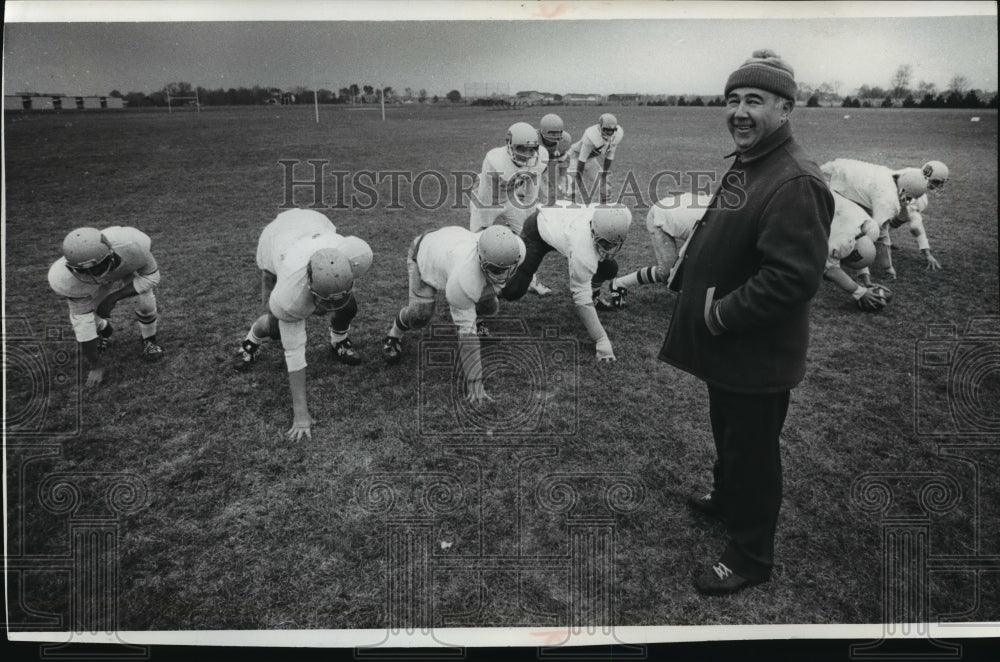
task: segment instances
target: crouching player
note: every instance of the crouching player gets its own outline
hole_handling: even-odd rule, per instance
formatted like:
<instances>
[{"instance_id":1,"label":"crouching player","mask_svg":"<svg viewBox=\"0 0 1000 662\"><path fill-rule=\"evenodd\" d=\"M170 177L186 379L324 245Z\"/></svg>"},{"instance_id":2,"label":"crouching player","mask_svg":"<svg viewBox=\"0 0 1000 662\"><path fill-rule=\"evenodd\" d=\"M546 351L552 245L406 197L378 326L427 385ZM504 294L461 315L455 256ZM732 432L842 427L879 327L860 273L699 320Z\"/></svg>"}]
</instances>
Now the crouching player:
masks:
<instances>
[{"instance_id":1,"label":"crouching player","mask_svg":"<svg viewBox=\"0 0 1000 662\"><path fill-rule=\"evenodd\" d=\"M401 340L407 330L425 327L433 317L437 292L443 292L459 334L459 357L465 373L468 400L474 405L492 399L485 391L480 357L479 334L487 333L480 317L494 315L499 309L497 294L525 258L525 243L506 226L494 225L477 233L457 226L450 226L421 234L411 242L407 257L409 280L409 303L399 311L383 345L384 359L391 364L398 363L402 356Z\"/></svg>"},{"instance_id":2,"label":"crouching player","mask_svg":"<svg viewBox=\"0 0 1000 662\"><path fill-rule=\"evenodd\" d=\"M611 306L624 309L629 288L652 283L665 283L678 257L680 250L689 237L695 225L703 216L712 198L709 194L681 193L666 196L650 207L647 214L646 225L657 261L657 265L645 267L621 277L614 277L610 283Z\"/></svg>"},{"instance_id":3,"label":"crouching player","mask_svg":"<svg viewBox=\"0 0 1000 662\"><path fill-rule=\"evenodd\" d=\"M313 210L293 209L281 213L263 230L257 246L257 264L261 271L262 299L268 310L255 321L237 353L236 366L241 371L256 362L263 343L269 338L282 341L289 380L293 411L293 424L286 434L291 439L311 438L311 426L314 421L308 409L305 385L306 321L310 316L330 313L330 342L333 358L348 365L357 365L361 360L353 348L348 334L351 322L357 313L357 304L353 291L355 281L365 275L371 267L373 256L370 246L360 238L338 234L334 225L326 216Z\"/></svg>"},{"instance_id":4,"label":"crouching player","mask_svg":"<svg viewBox=\"0 0 1000 662\"><path fill-rule=\"evenodd\" d=\"M555 250L568 260L570 288L578 315L596 346L596 356L600 362L616 361L612 346L596 312L612 308L599 297L602 283L617 275L618 267L614 257L626 239L632 219L631 213L626 207L595 204L583 206L567 201L563 201L552 207L539 207L525 222L522 235L526 248L525 260L501 292L501 297L510 301L519 299L524 296L533 275L548 252Z\"/></svg>"},{"instance_id":5,"label":"crouching player","mask_svg":"<svg viewBox=\"0 0 1000 662\"><path fill-rule=\"evenodd\" d=\"M125 298L135 298L135 312L142 339L142 358L150 363L162 359L163 351L156 339L158 317L154 289L161 282L158 266L151 252L151 239L134 227L114 226L102 230L87 227L74 230L65 237L62 247L63 256L50 267L48 278L51 288L68 302L71 323L89 369L86 383L88 387L98 386L103 380L104 371L101 356L113 331L109 318L116 303Z\"/></svg>"},{"instance_id":6,"label":"crouching player","mask_svg":"<svg viewBox=\"0 0 1000 662\"><path fill-rule=\"evenodd\" d=\"M868 269L875 259L876 251L875 243L880 235L879 227L862 208L834 191L833 195L835 204L828 244L829 251L824 273L824 277L852 296L858 307L862 310L870 312L880 310L888 303L879 287L857 283L844 269L862 273L869 280Z\"/></svg>"}]
</instances>

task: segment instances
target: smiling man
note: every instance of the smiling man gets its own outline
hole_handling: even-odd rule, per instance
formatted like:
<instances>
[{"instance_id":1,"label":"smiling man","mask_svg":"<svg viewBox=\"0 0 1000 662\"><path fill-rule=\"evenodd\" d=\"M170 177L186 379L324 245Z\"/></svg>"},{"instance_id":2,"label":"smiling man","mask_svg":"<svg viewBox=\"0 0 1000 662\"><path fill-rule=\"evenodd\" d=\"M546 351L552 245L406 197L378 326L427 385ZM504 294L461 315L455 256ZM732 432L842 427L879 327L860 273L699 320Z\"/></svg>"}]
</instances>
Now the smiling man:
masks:
<instances>
[{"instance_id":1,"label":"smiling man","mask_svg":"<svg viewBox=\"0 0 1000 662\"><path fill-rule=\"evenodd\" d=\"M810 301L819 287L824 270L834 201L821 172L792 137L789 119L797 89L792 68L771 51L758 51L730 75L725 87L727 125L736 146L734 162L684 248L669 280L671 288L680 292L659 358L707 382L710 419L717 453L711 493L687 501L697 513L725 521L729 542L720 559L695 573L695 588L706 594L726 594L769 580L774 562L774 538L783 493L779 440L788 408L790 390L803 379L808 341Z\"/></svg>"}]
</instances>

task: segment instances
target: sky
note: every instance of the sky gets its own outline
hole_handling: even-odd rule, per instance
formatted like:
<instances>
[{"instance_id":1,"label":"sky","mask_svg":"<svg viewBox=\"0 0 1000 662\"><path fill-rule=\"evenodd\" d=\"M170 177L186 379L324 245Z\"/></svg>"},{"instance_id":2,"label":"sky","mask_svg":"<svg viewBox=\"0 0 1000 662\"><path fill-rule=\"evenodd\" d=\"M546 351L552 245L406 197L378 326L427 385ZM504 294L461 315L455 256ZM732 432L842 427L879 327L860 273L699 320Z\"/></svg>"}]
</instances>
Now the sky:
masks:
<instances>
[{"instance_id":1,"label":"sky","mask_svg":"<svg viewBox=\"0 0 1000 662\"><path fill-rule=\"evenodd\" d=\"M419 89L438 95L476 83L496 84L512 94L518 91L719 95L729 73L759 47L775 50L794 67L799 84L839 83L840 94L851 94L862 84L887 88L899 65L912 66L911 87L925 80L945 90L954 74L966 76L971 87L994 92L998 87L996 2L821 3L635 2L322 2L295 0L288 2L129 2L118 0L109 2L57 1L7 2L4 29L4 93L45 92L82 95L157 91L170 82L182 81L210 89L254 86L325 88L335 90L352 84Z\"/></svg>"}]
</instances>

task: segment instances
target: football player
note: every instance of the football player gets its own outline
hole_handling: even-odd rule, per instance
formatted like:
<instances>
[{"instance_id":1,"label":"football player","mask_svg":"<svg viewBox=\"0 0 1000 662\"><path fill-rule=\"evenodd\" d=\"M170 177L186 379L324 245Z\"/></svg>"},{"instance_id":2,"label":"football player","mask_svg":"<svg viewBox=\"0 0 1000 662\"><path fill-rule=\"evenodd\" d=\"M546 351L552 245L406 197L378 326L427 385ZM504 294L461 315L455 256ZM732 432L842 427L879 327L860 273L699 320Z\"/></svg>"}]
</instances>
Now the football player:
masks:
<instances>
[{"instance_id":1,"label":"football player","mask_svg":"<svg viewBox=\"0 0 1000 662\"><path fill-rule=\"evenodd\" d=\"M567 196L566 176L568 165L568 153L572 143L571 135L565 131L563 121L558 115L549 113L541 118L538 133L541 147L548 153L548 166L544 177L541 182L540 200L547 205L553 205L556 200Z\"/></svg>"},{"instance_id":2,"label":"football player","mask_svg":"<svg viewBox=\"0 0 1000 662\"><path fill-rule=\"evenodd\" d=\"M443 291L453 321L458 329L460 358L465 374L468 400L475 405L493 399L485 392L480 358L479 335L489 335L480 317L494 315L499 309L497 294L507 282L525 256L525 243L508 228L501 225L494 225L477 233L453 225L421 234L414 239L408 251L409 298L408 305L399 310L383 344L383 355L388 364L398 363L402 357L402 338L407 330L425 327L434 316L436 294Z\"/></svg>"},{"instance_id":3,"label":"football player","mask_svg":"<svg viewBox=\"0 0 1000 662\"><path fill-rule=\"evenodd\" d=\"M519 235L525 219L540 201L540 194L548 164L548 150L540 149L541 142L539 132L528 123L519 122L510 126L506 136L506 146L491 149L485 157L478 179L476 194L469 199L470 231L477 232L496 224L505 225ZM529 288L536 294L545 295L551 293L551 289L541 284L536 277Z\"/></svg>"},{"instance_id":4,"label":"football player","mask_svg":"<svg viewBox=\"0 0 1000 662\"><path fill-rule=\"evenodd\" d=\"M905 218L897 218L890 222L890 228L895 229L907 224L910 234L917 240L918 247L925 256L928 270L936 270L942 268L939 262L931 253L929 243L923 221L922 214L929 204L928 194L935 195L942 190L949 178L949 171L946 165L939 161L928 161L920 170L921 175L925 178L927 192L911 201L907 207L907 213ZM909 170L917 170L912 168L905 168L894 172L900 174Z\"/></svg>"},{"instance_id":5,"label":"football player","mask_svg":"<svg viewBox=\"0 0 1000 662\"><path fill-rule=\"evenodd\" d=\"M373 256L370 246L359 237L339 235L335 226L325 215L310 209L293 209L281 213L265 227L258 241L256 260L261 273L262 301L268 311L255 320L237 352L236 365L238 370L248 369L257 359L266 339L281 340L288 372L293 411L293 425L285 434L294 441L311 436L311 425L315 422L308 409L305 386L306 350L306 321L310 316L331 313L329 339L333 357L344 364L357 365L362 361L353 348L349 335L350 324L357 312L357 303L353 290L356 280L364 276L371 267Z\"/></svg>"},{"instance_id":6,"label":"football player","mask_svg":"<svg viewBox=\"0 0 1000 662\"><path fill-rule=\"evenodd\" d=\"M127 298L135 298L135 312L142 340L141 356L147 363L162 359L163 350L156 340L158 317L154 290L161 281L157 263L151 252L151 239L137 228L122 226L113 226L101 230L85 227L74 230L65 237L62 246L63 255L49 269L48 278L51 289L67 300L71 325L89 369L86 381L88 387L97 387L103 381L104 367L101 356L113 331L109 318L117 302Z\"/></svg>"},{"instance_id":7,"label":"football player","mask_svg":"<svg viewBox=\"0 0 1000 662\"><path fill-rule=\"evenodd\" d=\"M575 191L575 199L585 204L590 203L598 194L601 202L606 202L609 195L607 177L614 159L617 147L623 139L624 131L613 114L605 113L599 116L598 123L586 129L581 139L571 146L568 156L568 177Z\"/></svg>"},{"instance_id":8,"label":"football player","mask_svg":"<svg viewBox=\"0 0 1000 662\"><path fill-rule=\"evenodd\" d=\"M857 283L845 270L860 271L868 275L868 268L874 260L876 252L875 244L880 234L879 227L862 208L834 191L835 208L828 243L829 250L824 277L851 295L859 308L869 312L879 310L885 306L886 302L874 288Z\"/></svg>"},{"instance_id":9,"label":"football player","mask_svg":"<svg viewBox=\"0 0 1000 662\"><path fill-rule=\"evenodd\" d=\"M677 259L679 252L691 233L695 225L703 216L712 198L711 195L700 193L682 193L668 195L651 206L647 214L646 225L657 261L656 265L642 268L624 276L611 279L610 283L611 305L617 308L625 308L628 288L651 283L665 283Z\"/></svg>"},{"instance_id":10,"label":"football player","mask_svg":"<svg viewBox=\"0 0 1000 662\"><path fill-rule=\"evenodd\" d=\"M616 360L611 344L596 312L612 308L599 297L601 284L617 275L618 267L615 256L625 240L632 220L631 212L626 207L593 204L581 206L571 201L561 201L552 206L540 207L526 220L522 234L527 253L524 261L501 292L501 298L510 301L520 299L525 293L532 277L546 254L554 249L568 260L571 292L578 316L595 343L597 359L602 362L612 362Z\"/></svg>"},{"instance_id":11,"label":"football player","mask_svg":"<svg viewBox=\"0 0 1000 662\"><path fill-rule=\"evenodd\" d=\"M876 253L875 264L885 271L888 278L896 280L896 272L892 265L889 229L915 220L922 234L922 225L915 202L923 196L927 187L927 180L918 169L891 170L887 167L851 159L837 159L820 166L832 190L860 206L879 227L880 233L876 243ZM925 257L928 269L937 269L941 266L931 253L924 234L924 241L920 242L921 252ZM871 286L870 274L865 273L862 277L866 286Z\"/></svg>"}]
</instances>

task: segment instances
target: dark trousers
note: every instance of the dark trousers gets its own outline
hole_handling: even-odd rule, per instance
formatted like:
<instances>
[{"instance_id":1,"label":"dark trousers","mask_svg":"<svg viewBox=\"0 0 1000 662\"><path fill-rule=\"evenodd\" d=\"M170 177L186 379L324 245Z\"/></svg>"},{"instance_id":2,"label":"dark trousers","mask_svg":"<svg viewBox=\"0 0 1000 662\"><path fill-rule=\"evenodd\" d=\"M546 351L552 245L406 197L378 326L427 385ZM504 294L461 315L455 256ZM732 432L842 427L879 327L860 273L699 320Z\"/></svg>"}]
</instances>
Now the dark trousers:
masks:
<instances>
[{"instance_id":1,"label":"dark trousers","mask_svg":"<svg viewBox=\"0 0 1000 662\"><path fill-rule=\"evenodd\" d=\"M779 440L787 412L790 395L788 391L772 394L740 394L709 386L710 415L717 456L713 471L713 498L721 507L726 519L729 542L720 560L738 574L751 579L764 580L769 579L773 564L775 531L782 498L782 474Z\"/></svg>"}]
</instances>

